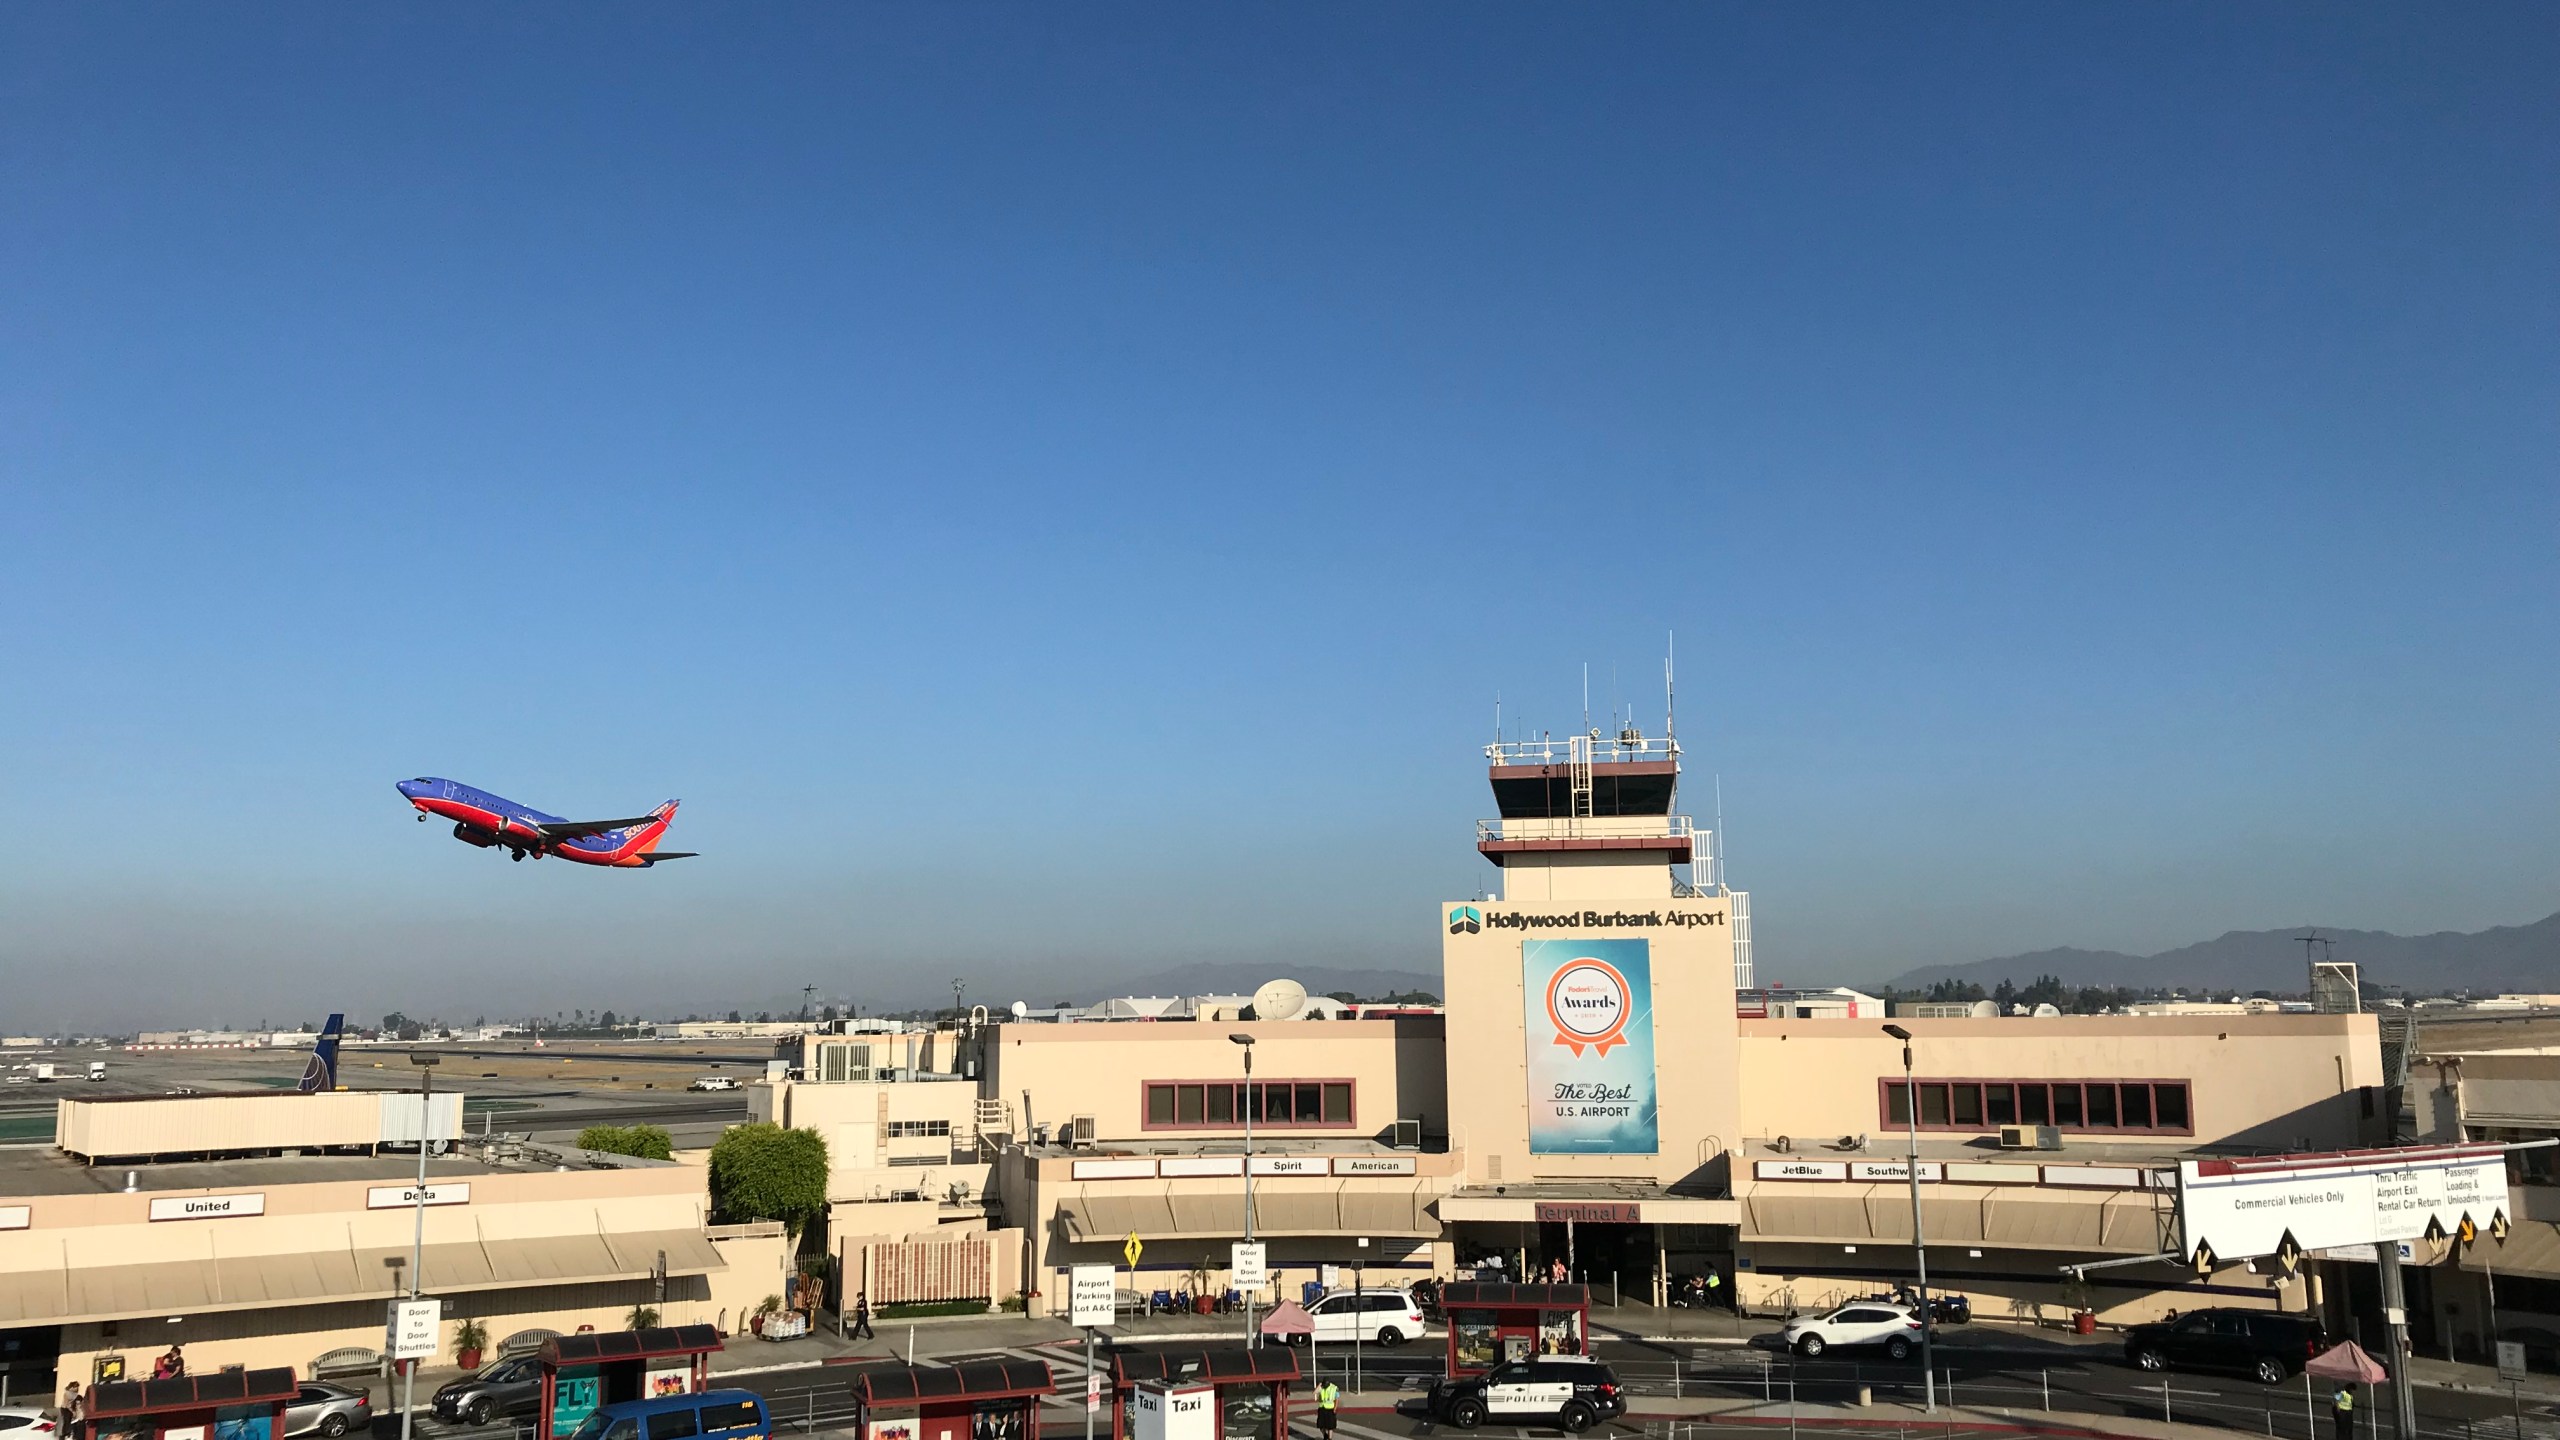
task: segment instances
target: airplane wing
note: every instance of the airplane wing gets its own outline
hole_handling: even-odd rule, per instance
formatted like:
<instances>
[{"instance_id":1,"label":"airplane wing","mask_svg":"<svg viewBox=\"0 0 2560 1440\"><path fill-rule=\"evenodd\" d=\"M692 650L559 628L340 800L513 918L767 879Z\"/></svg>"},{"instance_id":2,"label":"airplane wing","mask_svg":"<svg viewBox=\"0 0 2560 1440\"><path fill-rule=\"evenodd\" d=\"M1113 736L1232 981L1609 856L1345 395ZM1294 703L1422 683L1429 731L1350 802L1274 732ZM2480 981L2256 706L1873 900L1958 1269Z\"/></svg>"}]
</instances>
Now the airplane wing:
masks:
<instances>
[{"instance_id":1,"label":"airplane wing","mask_svg":"<svg viewBox=\"0 0 2560 1440\"><path fill-rule=\"evenodd\" d=\"M611 831L649 824L659 817L652 815L628 818L591 821L572 821L548 823L538 826L539 832L547 839L562 840L583 838Z\"/></svg>"},{"instance_id":2,"label":"airplane wing","mask_svg":"<svg viewBox=\"0 0 2560 1440\"><path fill-rule=\"evenodd\" d=\"M681 858L696 858L700 852L661 852L648 853L641 858L648 864L652 864L663 861Z\"/></svg>"}]
</instances>

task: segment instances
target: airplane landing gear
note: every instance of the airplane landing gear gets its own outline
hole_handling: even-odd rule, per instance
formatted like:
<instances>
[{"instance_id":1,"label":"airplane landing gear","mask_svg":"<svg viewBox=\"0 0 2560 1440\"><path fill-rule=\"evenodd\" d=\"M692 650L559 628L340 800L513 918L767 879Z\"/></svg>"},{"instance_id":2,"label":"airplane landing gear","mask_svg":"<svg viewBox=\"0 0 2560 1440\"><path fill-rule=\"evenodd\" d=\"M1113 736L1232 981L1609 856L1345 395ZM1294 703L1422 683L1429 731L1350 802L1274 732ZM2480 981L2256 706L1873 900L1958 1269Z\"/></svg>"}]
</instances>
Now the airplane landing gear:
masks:
<instances>
[{"instance_id":1,"label":"airplane landing gear","mask_svg":"<svg viewBox=\"0 0 2560 1440\"><path fill-rule=\"evenodd\" d=\"M511 861L516 862L520 862L524 860L526 854L520 849L511 850Z\"/></svg>"},{"instance_id":2,"label":"airplane landing gear","mask_svg":"<svg viewBox=\"0 0 2560 1440\"><path fill-rule=\"evenodd\" d=\"M427 812L421 811L417 814L416 818L419 823L424 823L430 818Z\"/></svg>"}]
</instances>

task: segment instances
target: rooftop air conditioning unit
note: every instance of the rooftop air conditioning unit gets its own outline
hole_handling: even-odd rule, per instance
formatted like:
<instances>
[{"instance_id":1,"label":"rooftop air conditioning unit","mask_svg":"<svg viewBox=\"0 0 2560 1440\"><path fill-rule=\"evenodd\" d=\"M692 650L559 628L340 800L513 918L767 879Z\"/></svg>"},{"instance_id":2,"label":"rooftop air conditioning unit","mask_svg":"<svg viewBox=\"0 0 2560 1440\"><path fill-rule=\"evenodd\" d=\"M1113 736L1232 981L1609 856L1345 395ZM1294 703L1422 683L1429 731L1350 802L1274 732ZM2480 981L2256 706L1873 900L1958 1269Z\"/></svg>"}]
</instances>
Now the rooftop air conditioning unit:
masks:
<instances>
[{"instance_id":1,"label":"rooftop air conditioning unit","mask_svg":"<svg viewBox=\"0 0 2560 1440\"><path fill-rule=\"evenodd\" d=\"M1399 1118L1393 1121L1390 1140L1391 1148L1401 1150L1420 1150L1422 1142L1422 1121L1418 1118Z\"/></svg>"},{"instance_id":2,"label":"rooftop air conditioning unit","mask_svg":"<svg viewBox=\"0 0 2560 1440\"><path fill-rule=\"evenodd\" d=\"M1088 1114L1072 1116L1068 1140L1071 1148L1092 1148L1096 1143L1096 1121L1094 1116Z\"/></svg>"},{"instance_id":3,"label":"rooftop air conditioning unit","mask_svg":"<svg viewBox=\"0 0 2560 1440\"><path fill-rule=\"evenodd\" d=\"M2054 1126L2029 1124L2005 1124L1999 1127L1999 1147L2008 1150L2059 1150L2061 1146L2060 1131Z\"/></svg>"}]
</instances>

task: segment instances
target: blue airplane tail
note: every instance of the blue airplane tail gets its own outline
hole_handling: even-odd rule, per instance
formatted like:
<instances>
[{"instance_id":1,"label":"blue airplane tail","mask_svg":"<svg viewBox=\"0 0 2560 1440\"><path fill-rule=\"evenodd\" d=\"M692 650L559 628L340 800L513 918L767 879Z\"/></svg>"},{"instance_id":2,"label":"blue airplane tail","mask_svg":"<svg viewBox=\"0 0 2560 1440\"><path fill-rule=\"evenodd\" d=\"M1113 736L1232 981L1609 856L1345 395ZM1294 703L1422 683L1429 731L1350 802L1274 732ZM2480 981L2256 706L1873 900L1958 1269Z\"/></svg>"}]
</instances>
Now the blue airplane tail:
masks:
<instances>
[{"instance_id":1,"label":"blue airplane tail","mask_svg":"<svg viewBox=\"0 0 2560 1440\"><path fill-rule=\"evenodd\" d=\"M328 1018L296 1089L302 1093L317 1093L336 1089L338 1048L344 1020L343 1014L333 1013Z\"/></svg>"}]
</instances>

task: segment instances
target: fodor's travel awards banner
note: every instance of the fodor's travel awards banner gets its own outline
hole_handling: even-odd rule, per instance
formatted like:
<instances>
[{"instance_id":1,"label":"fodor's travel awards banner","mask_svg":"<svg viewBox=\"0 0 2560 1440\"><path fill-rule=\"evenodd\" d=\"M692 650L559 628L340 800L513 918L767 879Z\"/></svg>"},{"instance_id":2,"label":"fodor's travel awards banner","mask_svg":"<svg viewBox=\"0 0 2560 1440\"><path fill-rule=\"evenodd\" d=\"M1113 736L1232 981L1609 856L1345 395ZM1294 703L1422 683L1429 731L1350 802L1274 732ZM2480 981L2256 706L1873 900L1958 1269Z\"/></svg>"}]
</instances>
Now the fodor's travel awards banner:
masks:
<instances>
[{"instance_id":1,"label":"fodor's travel awards banner","mask_svg":"<svg viewBox=\"0 0 2560 1440\"><path fill-rule=\"evenodd\" d=\"M1524 939L1523 966L1530 1095L1529 1134L1532 1154L1652 1154L1658 1151L1657 1102L1648 941L1643 939Z\"/></svg>"}]
</instances>

